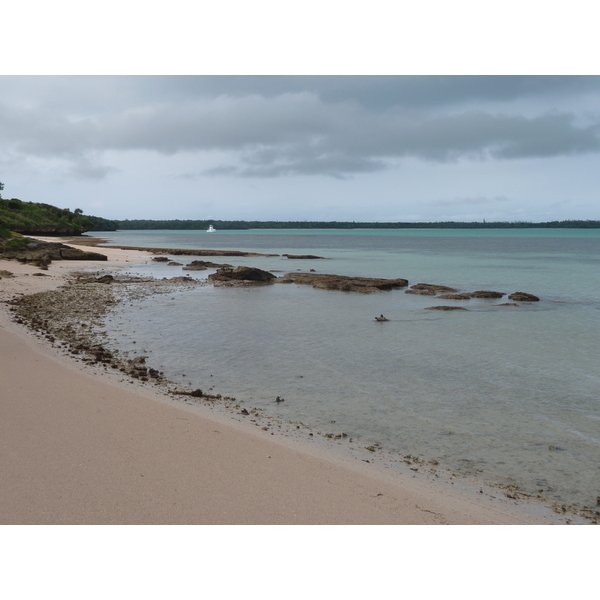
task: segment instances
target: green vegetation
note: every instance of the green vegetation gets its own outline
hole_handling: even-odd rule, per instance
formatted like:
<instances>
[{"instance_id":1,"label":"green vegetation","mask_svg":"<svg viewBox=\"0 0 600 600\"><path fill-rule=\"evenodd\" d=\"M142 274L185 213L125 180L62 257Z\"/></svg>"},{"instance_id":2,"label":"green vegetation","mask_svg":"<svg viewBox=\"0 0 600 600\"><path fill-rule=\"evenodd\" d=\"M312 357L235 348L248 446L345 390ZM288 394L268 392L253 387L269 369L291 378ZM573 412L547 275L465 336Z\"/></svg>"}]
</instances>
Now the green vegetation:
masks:
<instances>
[{"instance_id":1,"label":"green vegetation","mask_svg":"<svg viewBox=\"0 0 600 600\"><path fill-rule=\"evenodd\" d=\"M413 223L409 222L381 223L368 222L274 221L232 221L210 220L123 220L114 222L118 230L206 230L211 223L218 230L277 229L432 229L494 229L535 228L600 228L600 221L588 220L576 220L554 221L538 223L526 222L458 222L454 221Z\"/></svg>"},{"instance_id":2,"label":"green vegetation","mask_svg":"<svg viewBox=\"0 0 600 600\"><path fill-rule=\"evenodd\" d=\"M79 235L84 232L94 229L95 221L102 221L102 229L110 224L114 227L114 223L95 217L86 217L80 209L76 209L72 212L68 209L62 209L42 203L25 202L15 198L9 200L0 198L0 238L7 239L11 232L34 235Z\"/></svg>"},{"instance_id":3,"label":"green vegetation","mask_svg":"<svg viewBox=\"0 0 600 600\"><path fill-rule=\"evenodd\" d=\"M99 217L94 216L86 215L86 219L92 223L92 228L88 231L117 231L117 222L113 221Z\"/></svg>"}]
</instances>

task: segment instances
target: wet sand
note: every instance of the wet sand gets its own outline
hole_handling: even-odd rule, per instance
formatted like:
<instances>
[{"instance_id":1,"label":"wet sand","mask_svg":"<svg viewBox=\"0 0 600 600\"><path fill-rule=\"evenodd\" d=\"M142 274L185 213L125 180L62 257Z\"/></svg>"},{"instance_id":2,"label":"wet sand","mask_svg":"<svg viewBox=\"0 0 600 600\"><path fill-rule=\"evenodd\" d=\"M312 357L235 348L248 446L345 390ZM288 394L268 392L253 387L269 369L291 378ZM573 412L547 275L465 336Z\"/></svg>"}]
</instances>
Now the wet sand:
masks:
<instances>
[{"instance_id":1,"label":"wet sand","mask_svg":"<svg viewBox=\"0 0 600 600\"><path fill-rule=\"evenodd\" d=\"M108 248L97 249L109 257L109 262L58 261L51 264L45 276L34 276L40 269L12 261L0 261L0 269L12 271L16 276L0 279L0 473L0 524L537 524L566 523L566 517L534 502L510 500L499 491L496 497L444 483L396 473L294 440L252 430L249 425L199 411L146 386L120 382L117 376L75 362L33 335L24 326L14 323L5 301L20 293L28 294L60 286L68 272L90 268L108 270L150 259L145 253Z\"/></svg>"}]
</instances>

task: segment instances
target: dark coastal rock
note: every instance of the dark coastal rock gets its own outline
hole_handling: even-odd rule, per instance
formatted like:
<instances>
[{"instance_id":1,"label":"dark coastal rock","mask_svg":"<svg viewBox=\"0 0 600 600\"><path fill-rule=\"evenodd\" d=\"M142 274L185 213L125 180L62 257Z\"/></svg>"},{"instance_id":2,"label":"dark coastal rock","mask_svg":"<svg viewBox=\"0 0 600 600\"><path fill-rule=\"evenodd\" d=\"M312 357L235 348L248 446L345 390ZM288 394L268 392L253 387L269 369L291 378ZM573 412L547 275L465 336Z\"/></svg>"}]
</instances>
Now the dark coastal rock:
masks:
<instances>
[{"instance_id":1,"label":"dark coastal rock","mask_svg":"<svg viewBox=\"0 0 600 600\"><path fill-rule=\"evenodd\" d=\"M290 259L324 259L324 257L313 255L308 254L306 255L300 255L285 254L281 255L284 256Z\"/></svg>"},{"instance_id":2,"label":"dark coastal rock","mask_svg":"<svg viewBox=\"0 0 600 600\"><path fill-rule=\"evenodd\" d=\"M404 292L408 294L420 295L431 296L435 296L436 294L437 293L433 290L425 289L409 289Z\"/></svg>"},{"instance_id":3,"label":"dark coastal rock","mask_svg":"<svg viewBox=\"0 0 600 600\"><path fill-rule=\"evenodd\" d=\"M182 263L181 263L174 261L170 261L166 264L169 266L182 266Z\"/></svg>"},{"instance_id":4,"label":"dark coastal rock","mask_svg":"<svg viewBox=\"0 0 600 600\"><path fill-rule=\"evenodd\" d=\"M276 277L272 273L253 267L240 266L235 269L228 267L222 267L214 274L209 275L208 279L212 281L221 281L225 282L234 280L239 281L266 282L270 282Z\"/></svg>"},{"instance_id":5,"label":"dark coastal rock","mask_svg":"<svg viewBox=\"0 0 600 600\"><path fill-rule=\"evenodd\" d=\"M186 265L182 270L205 270L209 268L232 268L232 265L228 264L221 264L208 261L194 260Z\"/></svg>"},{"instance_id":6,"label":"dark coastal rock","mask_svg":"<svg viewBox=\"0 0 600 600\"><path fill-rule=\"evenodd\" d=\"M466 308L458 306L449 306L439 305L441 306L437 306L427 307L426 310L437 310L444 311L463 310L467 310Z\"/></svg>"},{"instance_id":7,"label":"dark coastal rock","mask_svg":"<svg viewBox=\"0 0 600 600\"><path fill-rule=\"evenodd\" d=\"M419 284L412 285L410 289L417 290L427 290L435 292L433 293L450 292L458 292L458 290L450 287L440 285L421 283L417 283Z\"/></svg>"},{"instance_id":8,"label":"dark coastal rock","mask_svg":"<svg viewBox=\"0 0 600 600\"><path fill-rule=\"evenodd\" d=\"M94 252L90 252L70 247L64 244L55 242L47 242L26 238L22 238L22 242L16 247L6 246L0 246L0 257L6 259L14 259L24 263L33 264L42 268L46 267L54 260L80 260L107 261L106 255Z\"/></svg>"},{"instance_id":9,"label":"dark coastal rock","mask_svg":"<svg viewBox=\"0 0 600 600\"><path fill-rule=\"evenodd\" d=\"M9 277L14 277L14 274L11 272L7 270L0 270L0 278L2 277L11 278Z\"/></svg>"},{"instance_id":10,"label":"dark coastal rock","mask_svg":"<svg viewBox=\"0 0 600 600\"><path fill-rule=\"evenodd\" d=\"M356 292L363 293L372 293L404 287L408 286L408 281L404 279L382 279L374 278L352 277L328 274L304 273L288 273L278 280L283 283L287 283L291 281L298 284L312 285L312 287L319 289Z\"/></svg>"},{"instance_id":11,"label":"dark coastal rock","mask_svg":"<svg viewBox=\"0 0 600 600\"><path fill-rule=\"evenodd\" d=\"M91 252L65 246L65 247L60 249L60 257L64 260L91 260L106 261L108 256L95 252Z\"/></svg>"},{"instance_id":12,"label":"dark coastal rock","mask_svg":"<svg viewBox=\"0 0 600 600\"><path fill-rule=\"evenodd\" d=\"M459 293L455 294L446 294L438 296L438 298L442 299L463 300L469 300L471 297L471 295L467 293Z\"/></svg>"},{"instance_id":13,"label":"dark coastal rock","mask_svg":"<svg viewBox=\"0 0 600 600\"><path fill-rule=\"evenodd\" d=\"M249 252L228 250L185 249L173 249L161 248L143 247L121 246L111 246L114 248L118 248L128 250L132 250L150 252L156 254L176 256L226 256L249 257L267 257L280 256L277 254L265 254Z\"/></svg>"},{"instance_id":14,"label":"dark coastal rock","mask_svg":"<svg viewBox=\"0 0 600 600\"><path fill-rule=\"evenodd\" d=\"M156 256L151 258L151 260L155 262L168 262L169 260L169 258L165 256Z\"/></svg>"},{"instance_id":15,"label":"dark coastal rock","mask_svg":"<svg viewBox=\"0 0 600 600\"><path fill-rule=\"evenodd\" d=\"M521 292L515 292L507 297L511 300L529 302L539 301L539 297L532 294Z\"/></svg>"},{"instance_id":16,"label":"dark coastal rock","mask_svg":"<svg viewBox=\"0 0 600 600\"><path fill-rule=\"evenodd\" d=\"M506 306L518 306L518 304L514 303L503 303L501 304L496 304L492 306L496 306L499 307Z\"/></svg>"},{"instance_id":17,"label":"dark coastal rock","mask_svg":"<svg viewBox=\"0 0 600 600\"><path fill-rule=\"evenodd\" d=\"M479 290L481 291L476 291L469 294L472 298L489 299L493 299L502 298L504 295L504 293L493 291Z\"/></svg>"}]
</instances>

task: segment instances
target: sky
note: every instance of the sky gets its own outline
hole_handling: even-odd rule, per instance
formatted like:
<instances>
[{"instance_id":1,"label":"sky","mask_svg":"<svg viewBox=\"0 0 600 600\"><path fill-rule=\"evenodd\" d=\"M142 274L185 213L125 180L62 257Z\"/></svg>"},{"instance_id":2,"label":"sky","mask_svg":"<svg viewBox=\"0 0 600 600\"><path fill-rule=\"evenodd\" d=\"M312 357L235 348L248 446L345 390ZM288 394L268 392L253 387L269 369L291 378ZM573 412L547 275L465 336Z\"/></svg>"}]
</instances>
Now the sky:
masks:
<instances>
[{"instance_id":1,"label":"sky","mask_svg":"<svg viewBox=\"0 0 600 600\"><path fill-rule=\"evenodd\" d=\"M0 180L6 185L2 197L47 203L111 219L216 219L357 221L538 221L570 219L600 219L600 76L442 76L400 75L332 76L270 75L26 76L0 75Z\"/></svg>"}]
</instances>

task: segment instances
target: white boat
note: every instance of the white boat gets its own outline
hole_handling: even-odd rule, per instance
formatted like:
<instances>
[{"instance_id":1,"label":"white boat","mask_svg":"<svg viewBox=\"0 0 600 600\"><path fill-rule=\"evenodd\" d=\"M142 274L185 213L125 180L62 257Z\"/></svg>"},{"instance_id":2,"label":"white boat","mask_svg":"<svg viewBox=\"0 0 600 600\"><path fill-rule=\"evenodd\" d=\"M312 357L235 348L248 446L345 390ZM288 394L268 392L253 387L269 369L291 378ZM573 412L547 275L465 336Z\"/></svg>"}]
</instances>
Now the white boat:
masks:
<instances>
[{"instance_id":1,"label":"white boat","mask_svg":"<svg viewBox=\"0 0 600 600\"><path fill-rule=\"evenodd\" d=\"M212 224L210 224L208 229L207 232L216 232L216 229L214 228Z\"/></svg>"}]
</instances>

